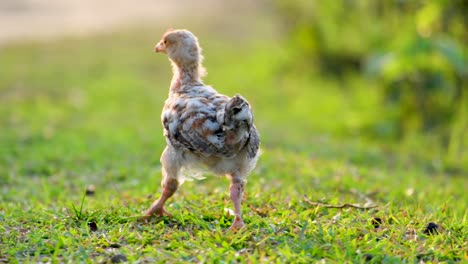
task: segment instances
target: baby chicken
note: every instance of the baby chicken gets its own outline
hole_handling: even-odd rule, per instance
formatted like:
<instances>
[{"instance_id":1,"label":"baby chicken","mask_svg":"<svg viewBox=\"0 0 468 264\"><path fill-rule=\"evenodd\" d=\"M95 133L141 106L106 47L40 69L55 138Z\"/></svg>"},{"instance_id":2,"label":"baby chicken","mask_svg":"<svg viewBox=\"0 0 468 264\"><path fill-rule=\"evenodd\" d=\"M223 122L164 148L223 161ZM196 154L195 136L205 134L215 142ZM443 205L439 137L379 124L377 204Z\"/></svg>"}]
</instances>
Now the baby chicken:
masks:
<instances>
[{"instance_id":1,"label":"baby chicken","mask_svg":"<svg viewBox=\"0 0 468 264\"><path fill-rule=\"evenodd\" d=\"M164 34L161 41L155 46L155 52L166 53L172 64L173 76L169 92L169 96L165 103L161 117L167 145L161 156L162 170L162 194L145 213L145 218L154 215L170 215L164 208L165 201L172 196L186 177L191 176L182 174L192 168L208 170L217 175L227 175L231 182L230 189L230 197L234 206L235 218L230 229L241 229L244 225L241 213L241 201L246 182L246 178L255 167L259 154L259 134L253 122L253 114L249 103L239 95L230 98L219 93L211 87L204 84L201 79L205 73L205 69L201 65L203 58L198 40L195 35L186 30L174 30L170 29Z\"/></svg>"}]
</instances>

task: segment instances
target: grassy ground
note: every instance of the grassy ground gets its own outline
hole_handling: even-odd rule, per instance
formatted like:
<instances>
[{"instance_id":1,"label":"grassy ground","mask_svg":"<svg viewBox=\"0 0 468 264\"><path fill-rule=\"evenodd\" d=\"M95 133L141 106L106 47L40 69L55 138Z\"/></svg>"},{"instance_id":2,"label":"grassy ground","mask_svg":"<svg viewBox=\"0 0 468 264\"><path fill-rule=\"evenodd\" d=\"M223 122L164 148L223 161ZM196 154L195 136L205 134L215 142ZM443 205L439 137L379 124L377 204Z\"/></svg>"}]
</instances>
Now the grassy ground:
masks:
<instances>
[{"instance_id":1,"label":"grassy ground","mask_svg":"<svg viewBox=\"0 0 468 264\"><path fill-rule=\"evenodd\" d=\"M223 262L307 263L324 259L335 262L371 262L468 261L468 202L466 170L446 175L430 149L374 141L358 136L361 125L380 116L373 109L379 102L372 89L356 89L363 86L372 88L373 82L350 76L345 91L337 81L289 73L277 65L288 55L279 45L249 42L240 48L232 40L225 41L201 32L209 75L206 82L211 83L221 92L231 95L239 92L252 102L263 141L263 154L247 185L243 208L247 228L237 233L224 233L231 221L227 180L214 177L198 182L186 182L170 202L169 209L175 216L142 223L135 220L151 203L160 192L160 173L159 156L164 146L159 114L166 96L171 73L167 58L150 53L158 36L140 30L86 39L65 39L56 42L14 45L0 49L0 262L117 262L124 259L137 263ZM336 205L349 203L377 207L366 210L354 208L330 208L314 205L310 201ZM438 233L426 234L425 230L430 221L439 224ZM94 192L84 193L89 185L95 186Z\"/></svg>"}]
</instances>

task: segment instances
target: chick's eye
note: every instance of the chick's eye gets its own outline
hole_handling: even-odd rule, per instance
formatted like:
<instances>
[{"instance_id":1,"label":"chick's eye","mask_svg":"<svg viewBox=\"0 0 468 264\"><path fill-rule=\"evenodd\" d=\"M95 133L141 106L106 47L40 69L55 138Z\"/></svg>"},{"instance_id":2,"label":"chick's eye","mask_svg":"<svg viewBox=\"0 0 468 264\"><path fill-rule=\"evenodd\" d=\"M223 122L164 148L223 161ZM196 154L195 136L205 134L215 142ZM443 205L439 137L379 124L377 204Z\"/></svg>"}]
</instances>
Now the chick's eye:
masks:
<instances>
[{"instance_id":1,"label":"chick's eye","mask_svg":"<svg viewBox=\"0 0 468 264\"><path fill-rule=\"evenodd\" d=\"M164 42L165 46L167 44L167 40L164 40L163 44Z\"/></svg>"}]
</instances>

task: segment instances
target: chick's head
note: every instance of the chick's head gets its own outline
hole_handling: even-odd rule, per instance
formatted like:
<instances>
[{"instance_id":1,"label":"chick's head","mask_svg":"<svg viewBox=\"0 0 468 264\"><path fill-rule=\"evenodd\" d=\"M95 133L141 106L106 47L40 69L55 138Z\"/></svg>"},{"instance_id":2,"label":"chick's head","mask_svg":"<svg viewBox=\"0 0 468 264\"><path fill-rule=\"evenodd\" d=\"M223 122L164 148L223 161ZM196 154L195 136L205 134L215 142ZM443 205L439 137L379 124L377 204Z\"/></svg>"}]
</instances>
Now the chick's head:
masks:
<instances>
[{"instance_id":1,"label":"chick's head","mask_svg":"<svg viewBox=\"0 0 468 264\"><path fill-rule=\"evenodd\" d=\"M176 30L169 29L163 36L161 40L157 43L154 50L158 52L167 54L170 59L179 65L184 64L200 64L203 58L201 54L201 49L197 38L194 34L187 30L182 29Z\"/></svg>"}]
</instances>

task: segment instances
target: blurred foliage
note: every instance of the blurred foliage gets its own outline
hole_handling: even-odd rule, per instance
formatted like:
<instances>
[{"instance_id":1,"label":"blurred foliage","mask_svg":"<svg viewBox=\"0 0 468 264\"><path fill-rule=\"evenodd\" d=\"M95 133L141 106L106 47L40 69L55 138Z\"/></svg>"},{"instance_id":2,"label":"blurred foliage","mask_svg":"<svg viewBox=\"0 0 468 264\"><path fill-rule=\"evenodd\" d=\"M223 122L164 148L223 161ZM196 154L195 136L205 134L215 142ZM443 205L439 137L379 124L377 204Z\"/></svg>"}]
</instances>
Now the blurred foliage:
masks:
<instances>
[{"instance_id":1,"label":"blurred foliage","mask_svg":"<svg viewBox=\"0 0 468 264\"><path fill-rule=\"evenodd\" d=\"M454 158L467 147L466 139L468 132L468 100L466 80L468 73L466 62L467 49L465 44L468 37L466 25L467 2L459 0L423 1L371 1L341 0L337 1L277 0L276 5L282 27L292 51L286 63L290 71L316 71L324 76L340 80L344 91L349 89L345 78L353 74L377 80L375 87L379 91L381 103L376 110L381 112L380 116L370 125L379 129L363 129L376 132L374 136L397 139L411 138L416 135L433 136ZM364 86L360 89L370 89L375 88Z\"/></svg>"}]
</instances>

